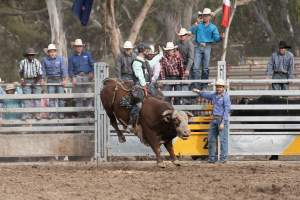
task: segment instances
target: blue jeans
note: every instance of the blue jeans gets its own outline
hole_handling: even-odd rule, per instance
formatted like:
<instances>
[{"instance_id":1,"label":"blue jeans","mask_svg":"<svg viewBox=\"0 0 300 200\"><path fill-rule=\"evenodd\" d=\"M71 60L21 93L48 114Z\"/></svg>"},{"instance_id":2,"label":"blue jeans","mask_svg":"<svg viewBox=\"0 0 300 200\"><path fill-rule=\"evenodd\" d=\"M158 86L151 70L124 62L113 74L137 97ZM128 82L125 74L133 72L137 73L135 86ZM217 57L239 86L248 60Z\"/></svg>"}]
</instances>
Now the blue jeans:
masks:
<instances>
[{"instance_id":1,"label":"blue jeans","mask_svg":"<svg viewBox=\"0 0 300 200\"><path fill-rule=\"evenodd\" d=\"M204 47L202 47L199 45L195 46L195 50L194 65L192 69L192 76L194 80L205 80L209 79L209 66L210 62L211 46L212 45L208 44ZM194 87L198 88L207 87L207 84L194 83Z\"/></svg>"},{"instance_id":2,"label":"blue jeans","mask_svg":"<svg viewBox=\"0 0 300 200\"><path fill-rule=\"evenodd\" d=\"M275 90L288 90L289 88L289 83L272 83L272 89ZM272 77L272 79L288 79L288 74L278 73L275 72Z\"/></svg>"},{"instance_id":3,"label":"blue jeans","mask_svg":"<svg viewBox=\"0 0 300 200\"><path fill-rule=\"evenodd\" d=\"M48 86L48 93L51 94L62 94L64 93L64 89L62 85L50 85L52 86ZM47 80L47 83L58 83L60 84L62 80L63 79L58 77L53 78L49 77ZM49 106L52 107L56 107L56 99L51 99L53 98L49 99ZM63 99L58 99L58 106L60 107L64 107L65 103Z\"/></svg>"},{"instance_id":4,"label":"blue jeans","mask_svg":"<svg viewBox=\"0 0 300 200\"><path fill-rule=\"evenodd\" d=\"M209 161L214 162L216 162L218 159L216 152L216 146L218 135L220 136L220 151L221 149L220 156L220 161L226 161L228 156L228 121L225 121L224 124L224 129L220 131L219 130L219 125L220 125L222 120L220 119L213 119L211 122L208 137L208 145L209 157Z\"/></svg>"},{"instance_id":5,"label":"blue jeans","mask_svg":"<svg viewBox=\"0 0 300 200\"><path fill-rule=\"evenodd\" d=\"M26 84L30 84L31 85L27 85L22 88L24 94L41 94L41 86L36 85L36 81L33 79L27 79L25 80ZM41 100L39 99L35 99L37 100L24 100L24 106L25 108L36 107L40 107L40 104Z\"/></svg>"}]
</instances>

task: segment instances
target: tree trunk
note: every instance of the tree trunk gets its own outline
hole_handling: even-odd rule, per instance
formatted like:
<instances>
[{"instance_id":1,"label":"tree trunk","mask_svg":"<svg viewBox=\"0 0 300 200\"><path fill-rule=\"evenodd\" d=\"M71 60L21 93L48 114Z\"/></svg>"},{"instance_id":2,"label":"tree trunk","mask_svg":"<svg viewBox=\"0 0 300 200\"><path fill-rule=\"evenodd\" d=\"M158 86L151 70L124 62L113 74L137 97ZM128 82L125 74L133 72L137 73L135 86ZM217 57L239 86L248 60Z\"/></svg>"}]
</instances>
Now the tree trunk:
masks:
<instances>
[{"instance_id":1,"label":"tree trunk","mask_svg":"<svg viewBox=\"0 0 300 200\"><path fill-rule=\"evenodd\" d=\"M63 15L61 11L62 7L62 2L59 0L46 0L47 7L49 15L49 19L51 28L51 42L55 44L57 49L57 53L65 58L67 58L68 57L67 52L67 44L63 27ZM63 59L66 61L67 63L67 59Z\"/></svg>"},{"instance_id":2,"label":"tree trunk","mask_svg":"<svg viewBox=\"0 0 300 200\"><path fill-rule=\"evenodd\" d=\"M189 0L185 2L185 5L183 9L183 13L182 26L183 27L188 29L191 25L191 21L193 12L194 0Z\"/></svg>"},{"instance_id":3,"label":"tree trunk","mask_svg":"<svg viewBox=\"0 0 300 200\"><path fill-rule=\"evenodd\" d=\"M132 26L128 40L132 42L133 43L135 43L136 40L142 26L146 16L154 1L155 0L146 0L146 1L138 16L135 20Z\"/></svg>"},{"instance_id":4,"label":"tree trunk","mask_svg":"<svg viewBox=\"0 0 300 200\"><path fill-rule=\"evenodd\" d=\"M122 40L122 38L119 27L117 25L115 17L114 2L114 0L108 0L106 1L105 10L105 14L104 12L105 19L106 31L110 36L110 40L112 53L115 59L117 56L120 52L120 44Z\"/></svg>"}]
</instances>

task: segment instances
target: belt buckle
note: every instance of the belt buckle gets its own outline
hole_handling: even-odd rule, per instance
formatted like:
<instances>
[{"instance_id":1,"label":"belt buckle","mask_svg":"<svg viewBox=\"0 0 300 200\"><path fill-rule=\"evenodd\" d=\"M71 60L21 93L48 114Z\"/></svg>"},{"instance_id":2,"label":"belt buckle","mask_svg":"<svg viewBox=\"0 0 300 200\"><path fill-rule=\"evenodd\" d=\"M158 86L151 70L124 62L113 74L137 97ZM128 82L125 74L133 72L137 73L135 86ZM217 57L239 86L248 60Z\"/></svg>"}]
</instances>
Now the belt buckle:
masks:
<instances>
[{"instance_id":1,"label":"belt buckle","mask_svg":"<svg viewBox=\"0 0 300 200\"><path fill-rule=\"evenodd\" d=\"M201 48L202 47L206 47L206 43L200 43Z\"/></svg>"}]
</instances>

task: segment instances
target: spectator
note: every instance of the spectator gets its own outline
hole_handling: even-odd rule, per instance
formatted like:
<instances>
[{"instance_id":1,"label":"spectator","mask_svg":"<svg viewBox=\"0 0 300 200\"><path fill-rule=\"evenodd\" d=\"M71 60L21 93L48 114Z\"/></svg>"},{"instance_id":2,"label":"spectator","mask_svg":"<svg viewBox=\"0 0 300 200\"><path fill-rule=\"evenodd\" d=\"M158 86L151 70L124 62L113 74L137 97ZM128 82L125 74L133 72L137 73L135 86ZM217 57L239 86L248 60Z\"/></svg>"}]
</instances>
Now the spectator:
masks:
<instances>
[{"instance_id":1,"label":"spectator","mask_svg":"<svg viewBox=\"0 0 300 200\"><path fill-rule=\"evenodd\" d=\"M213 105L213 120L211 121L210 128L208 136L208 145L209 157L208 162L213 163L217 162L218 158L216 154L216 146L218 134L220 138L220 150L221 148L220 157L220 163L226 163L228 156L228 122L230 113L230 109L231 105L230 98L228 94L225 90L225 82L222 80L217 80L215 85L216 87L216 92L203 92L195 88L191 91L200 94L198 95L211 101L212 101Z\"/></svg>"},{"instance_id":2,"label":"spectator","mask_svg":"<svg viewBox=\"0 0 300 200\"><path fill-rule=\"evenodd\" d=\"M42 60L43 80L47 79L47 83L52 83L61 84L59 85L49 85L48 88L48 93L51 94L56 94L54 93L63 94L64 92L64 87L66 86L67 80L67 68L63 59L61 56L57 56L57 50L55 45L53 44L49 44L47 49L45 49L48 55ZM51 107L55 107L56 105L56 99L51 98L49 101L49 106ZM60 107L64 107L65 103L63 99L58 99L58 106ZM57 117L56 113L50 113L48 116L49 120L50 119L58 118ZM59 116L60 120L64 118L64 114L60 112Z\"/></svg>"},{"instance_id":3,"label":"spectator","mask_svg":"<svg viewBox=\"0 0 300 200\"><path fill-rule=\"evenodd\" d=\"M73 87L73 92L76 93L88 93L93 91L91 86L89 85L77 85L81 83L86 83L93 80L94 74L94 67L93 69L94 61L91 54L92 53L86 52L83 50L84 44L83 44L81 39L76 39L74 43L73 42L74 49L74 53L73 55L69 57L69 76L72 80ZM91 107L93 103L91 99L84 99L80 98L82 99L76 99L75 101L76 107ZM81 117L85 117L82 113L78 116Z\"/></svg>"},{"instance_id":4,"label":"spectator","mask_svg":"<svg viewBox=\"0 0 300 200\"><path fill-rule=\"evenodd\" d=\"M24 54L25 58L25 59L21 60L19 66L19 74L21 79L21 83L24 95L25 94L41 94L41 86L38 84L44 84L42 77L42 67L40 62L36 59L33 57L37 54L33 48L28 48ZM40 107L40 99L35 99L37 100L24 100L24 106L27 108L34 106L32 107ZM32 118L32 114L26 113L22 116L22 120L24 120ZM37 113L35 116L36 119L39 120L41 119L40 113Z\"/></svg>"},{"instance_id":5,"label":"spectator","mask_svg":"<svg viewBox=\"0 0 300 200\"><path fill-rule=\"evenodd\" d=\"M278 51L273 53L268 64L267 69L268 76L272 78L273 79L289 79L293 78L294 68L294 55L289 51L287 50L291 48L285 41L280 41L279 43L279 47ZM273 83L272 85L272 89L275 90L288 90L289 83Z\"/></svg>"},{"instance_id":6,"label":"spectator","mask_svg":"<svg viewBox=\"0 0 300 200\"><path fill-rule=\"evenodd\" d=\"M198 11L197 16L197 18L195 24L196 25L201 24L199 23L203 22L203 15L201 11Z\"/></svg>"},{"instance_id":7,"label":"spectator","mask_svg":"<svg viewBox=\"0 0 300 200\"><path fill-rule=\"evenodd\" d=\"M152 75L149 86L148 88L150 93L154 96L158 96L160 95L157 90L158 90L157 80L159 79L161 69L160 60L156 59L156 62L153 63L153 67L151 69L152 71ZM150 45L150 48L146 55L147 59L148 60L152 60L158 53L159 52L155 50L155 46L154 45Z\"/></svg>"},{"instance_id":8,"label":"spectator","mask_svg":"<svg viewBox=\"0 0 300 200\"><path fill-rule=\"evenodd\" d=\"M18 108L22 107L21 102L20 100L16 99L4 99L3 101L2 99L3 107L6 108ZM3 118L7 120L11 120L20 119L21 117L22 116L18 113L13 113L7 112L9 113L5 113ZM6 94L13 95L13 94L17 94L16 90L16 86L13 84L8 84L6 87L5 92L6 90Z\"/></svg>"},{"instance_id":9,"label":"spectator","mask_svg":"<svg viewBox=\"0 0 300 200\"><path fill-rule=\"evenodd\" d=\"M195 54L193 70L193 79L198 80L202 79L207 80L209 77L209 68L211 49L211 44L214 42L220 42L223 36L223 33L221 38L220 35L216 26L210 22L211 20L211 16L212 12L209 8L205 8L203 11L203 22L200 23L191 27L190 30L195 36ZM204 89L206 89L208 84L195 84L194 87Z\"/></svg>"},{"instance_id":10,"label":"spectator","mask_svg":"<svg viewBox=\"0 0 300 200\"><path fill-rule=\"evenodd\" d=\"M123 50L120 55L118 55L116 60L117 74L118 78L124 80L132 80L133 75L132 68L132 63L136 56L133 52L133 46L131 42L130 41L126 41L123 46Z\"/></svg>"},{"instance_id":11,"label":"spectator","mask_svg":"<svg viewBox=\"0 0 300 200\"><path fill-rule=\"evenodd\" d=\"M183 61L182 57L178 54L175 53L175 48L176 50L177 46L175 46L173 42L167 42L165 49L164 47L165 53L164 57L160 60L161 66L161 70L160 74L161 80L182 80L185 78L184 71ZM181 89L181 85L179 84L167 84L164 86L164 90L168 91L172 91L173 89L176 91L180 91ZM180 104L179 98L175 98L174 104ZM169 101L171 101L170 98Z\"/></svg>"}]
</instances>

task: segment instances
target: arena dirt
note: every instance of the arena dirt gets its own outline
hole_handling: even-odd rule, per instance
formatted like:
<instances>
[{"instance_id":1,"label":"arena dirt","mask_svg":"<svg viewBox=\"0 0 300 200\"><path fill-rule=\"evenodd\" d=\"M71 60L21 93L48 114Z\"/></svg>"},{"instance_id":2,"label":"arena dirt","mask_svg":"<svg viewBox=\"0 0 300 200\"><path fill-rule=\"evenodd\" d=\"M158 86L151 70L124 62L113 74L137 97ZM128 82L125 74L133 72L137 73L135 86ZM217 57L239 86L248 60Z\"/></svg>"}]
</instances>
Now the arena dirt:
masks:
<instances>
[{"instance_id":1,"label":"arena dirt","mask_svg":"<svg viewBox=\"0 0 300 200\"><path fill-rule=\"evenodd\" d=\"M48 166L34 165L30 166L26 165L10 166L0 165L1 187L1 192L0 199L11 200L27 199L34 200L44 200L48 199L59 200L77 200L81 199L92 200L155 200L166 199L174 200L201 199L206 200L219 199L223 200L242 199L258 199L269 200L282 199L286 200L293 199L300 199L300 162L282 162L278 161L268 162L263 161L257 162L247 162L233 161L226 164L208 164L203 162L195 161L183 162L182 167L175 167L171 163L167 163L167 169L160 169L156 167L154 162L145 161L141 162L115 162L97 167L93 165L75 166L62 166L52 165Z\"/></svg>"}]
</instances>

